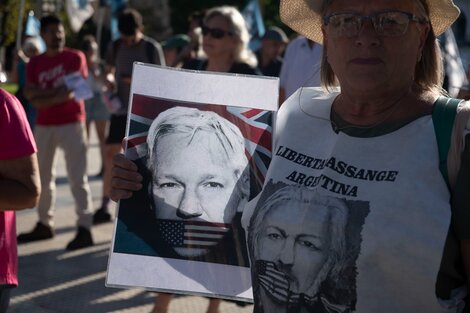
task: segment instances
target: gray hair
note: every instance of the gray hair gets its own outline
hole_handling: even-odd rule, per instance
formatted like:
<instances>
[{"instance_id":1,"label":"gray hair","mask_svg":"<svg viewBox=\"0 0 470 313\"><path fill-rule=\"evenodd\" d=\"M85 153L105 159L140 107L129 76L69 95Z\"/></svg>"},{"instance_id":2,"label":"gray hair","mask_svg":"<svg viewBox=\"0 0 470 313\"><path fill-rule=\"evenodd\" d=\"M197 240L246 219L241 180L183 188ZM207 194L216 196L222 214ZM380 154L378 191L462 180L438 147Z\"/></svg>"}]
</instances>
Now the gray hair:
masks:
<instances>
[{"instance_id":1,"label":"gray hair","mask_svg":"<svg viewBox=\"0 0 470 313\"><path fill-rule=\"evenodd\" d=\"M196 134L204 131L215 134L224 152L226 157L234 171L235 176L239 179L237 185L244 195L249 195L249 177L248 160L245 154L245 149L244 138L238 127L226 119L214 112L210 111L202 111L195 108L181 107L173 107L159 114L151 124L146 141L148 149L147 166L154 176L156 151L158 140L163 137L173 134L186 134L189 139L188 145L191 144Z\"/></svg>"},{"instance_id":2,"label":"gray hair","mask_svg":"<svg viewBox=\"0 0 470 313\"><path fill-rule=\"evenodd\" d=\"M206 15L204 19L204 23L216 16L221 16L229 23L231 30L238 40L238 45L234 52L234 57L235 61L242 62L246 63L253 67L257 66L257 61L256 57L253 52L249 49L248 45L250 40L250 35L245 21L242 15L236 7L230 6L223 6L215 7L207 11Z\"/></svg>"}]
</instances>

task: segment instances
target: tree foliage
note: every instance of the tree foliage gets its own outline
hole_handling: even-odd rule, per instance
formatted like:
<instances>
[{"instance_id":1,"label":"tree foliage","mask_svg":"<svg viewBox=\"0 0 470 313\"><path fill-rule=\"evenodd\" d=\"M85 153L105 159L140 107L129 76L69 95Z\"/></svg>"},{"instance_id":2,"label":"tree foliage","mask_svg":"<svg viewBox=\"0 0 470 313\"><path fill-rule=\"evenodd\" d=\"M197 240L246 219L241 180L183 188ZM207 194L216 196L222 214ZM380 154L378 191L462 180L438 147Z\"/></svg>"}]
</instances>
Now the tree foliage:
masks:
<instances>
[{"instance_id":1,"label":"tree foliage","mask_svg":"<svg viewBox=\"0 0 470 313\"><path fill-rule=\"evenodd\" d=\"M20 0L2 0L0 3L0 46L6 46L11 44L16 41L16 37L18 26L20 4ZM23 22L23 26L27 18L27 13L34 8L33 0L25 0L24 5Z\"/></svg>"}]
</instances>

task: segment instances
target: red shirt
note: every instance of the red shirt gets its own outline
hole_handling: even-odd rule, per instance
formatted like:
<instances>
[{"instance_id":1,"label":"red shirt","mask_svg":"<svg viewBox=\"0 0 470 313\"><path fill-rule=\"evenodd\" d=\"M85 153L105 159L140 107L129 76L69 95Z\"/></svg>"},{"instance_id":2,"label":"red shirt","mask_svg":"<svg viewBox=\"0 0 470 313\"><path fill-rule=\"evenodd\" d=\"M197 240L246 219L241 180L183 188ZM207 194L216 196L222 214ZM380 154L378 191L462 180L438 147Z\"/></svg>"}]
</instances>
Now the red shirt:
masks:
<instances>
[{"instance_id":1,"label":"red shirt","mask_svg":"<svg viewBox=\"0 0 470 313\"><path fill-rule=\"evenodd\" d=\"M63 76L75 72L81 72L84 78L88 76L85 56L82 52L74 49L65 48L62 52L54 56L49 56L44 53L32 58L27 66L26 77L27 84L31 84L46 89L46 88L57 87L64 85ZM77 101L73 99L47 108L38 108L36 125L60 125L72 123L85 120L84 101Z\"/></svg>"},{"instance_id":2,"label":"red shirt","mask_svg":"<svg viewBox=\"0 0 470 313\"><path fill-rule=\"evenodd\" d=\"M36 145L23 108L21 104L16 98L0 88L0 160L4 160L27 156L36 152ZM16 234L15 211L0 211L0 285L4 284L16 286L18 284L17 273L17 255Z\"/></svg>"}]
</instances>

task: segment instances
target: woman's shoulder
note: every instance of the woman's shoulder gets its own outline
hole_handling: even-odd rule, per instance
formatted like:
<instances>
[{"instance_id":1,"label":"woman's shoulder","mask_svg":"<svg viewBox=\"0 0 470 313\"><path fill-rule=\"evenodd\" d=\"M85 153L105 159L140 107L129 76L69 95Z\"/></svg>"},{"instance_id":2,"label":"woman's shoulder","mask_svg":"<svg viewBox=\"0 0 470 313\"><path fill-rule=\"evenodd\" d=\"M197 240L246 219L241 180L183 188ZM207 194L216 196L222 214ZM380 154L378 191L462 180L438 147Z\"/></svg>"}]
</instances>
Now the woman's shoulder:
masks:
<instances>
[{"instance_id":1,"label":"woman's shoulder","mask_svg":"<svg viewBox=\"0 0 470 313\"><path fill-rule=\"evenodd\" d=\"M190 59L185 61L182 66L183 69L196 70L205 70L207 60L200 58L192 58Z\"/></svg>"}]
</instances>

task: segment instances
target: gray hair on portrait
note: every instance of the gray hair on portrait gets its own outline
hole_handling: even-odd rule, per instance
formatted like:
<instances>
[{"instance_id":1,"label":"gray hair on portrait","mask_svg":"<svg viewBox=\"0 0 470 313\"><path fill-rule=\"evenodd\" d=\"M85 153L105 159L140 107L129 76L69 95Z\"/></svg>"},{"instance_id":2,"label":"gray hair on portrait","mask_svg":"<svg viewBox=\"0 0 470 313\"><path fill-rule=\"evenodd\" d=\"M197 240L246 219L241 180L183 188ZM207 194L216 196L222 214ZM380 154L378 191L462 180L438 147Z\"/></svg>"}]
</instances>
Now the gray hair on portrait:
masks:
<instances>
[{"instance_id":1,"label":"gray hair on portrait","mask_svg":"<svg viewBox=\"0 0 470 313\"><path fill-rule=\"evenodd\" d=\"M422 55L420 59L417 63L415 69L414 82L424 90L440 94L446 94L445 90L441 87L444 79L444 73L441 50L439 44L431 26L422 51ZM327 58L327 50L326 47L323 51L321 63L321 84L327 91L339 85L339 83L333 70L329 64ZM416 4L420 16L429 20L429 12L426 0L413 0ZM335 0L324 0L321 10L321 15L324 16L329 6Z\"/></svg>"},{"instance_id":2,"label":"gray hair on portrait","mask_svg":"<svg viewBox=\"0 0 470 313\"><path fill-rule=\"evenodd\" d=\"M246 63L254 67L257 66L257 61L256 57L253 52L249 49L248 45L250 40L250 35L245 20L241 14L238 9L232 6L225 5L223 6L215 7L208 10L204 19L204 24L208 22L211 19L216 16L221 16L229 23L231 30L238 39L239 44L234 52L234 57L235 61L242 62Z\"/></svg>"},{"instance_id":3,"label":"gray hair on portrait","mask_svg":"<svg viewBox=\"0 0 470 313\"><path fill-rule=\"evenodd\" d=\"M226 119L214 112L210 111L202 111L196 108L180 107L173 107L161 113L155 118L150 127L148 132L147 141L148 152L147 159L147 166L153 176L155 172L154 162L158 140L163 137L173 134L185 134L189 137L188 145L190 145L197 134L201 132L206 132L213 133L217 138L233 171L238 180L237 185L242 195L248 197L249 193L249 173L248 160L245 154L245 149L244 138L238 127Z\"/></svg>"},{"instance_id":4,"label":"gray hair on portrait","mask_svg":"<svg viewBox=\"0 0 470 313\"><path fill-rule=\"evenodd\" d=\"M329 239L325 249L327 256L326 260L315 279L310 286L307 294L313 296L317 293L322 283L329 277L332 281L337 282L341 280L342 272L348 261L348 256L346 244L346 229L348 218L348 208L345 201L340 199L319 194L317 191L304 188L297 186L287 186L277 190L264 201L260 207L256 209L250 222L248 229L248 242L252 257L256 257L258 236L254 234L259 234L267 215L271 209L283 205L287 207L295 202L308 205L313 207L318 206L322 206L328 208L327 219L327 236L324 237ZM290 214L287 210L285 214ZM299 219L299 223L303 222Z\"/></svg>"}]
</instances>

